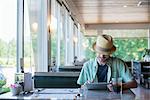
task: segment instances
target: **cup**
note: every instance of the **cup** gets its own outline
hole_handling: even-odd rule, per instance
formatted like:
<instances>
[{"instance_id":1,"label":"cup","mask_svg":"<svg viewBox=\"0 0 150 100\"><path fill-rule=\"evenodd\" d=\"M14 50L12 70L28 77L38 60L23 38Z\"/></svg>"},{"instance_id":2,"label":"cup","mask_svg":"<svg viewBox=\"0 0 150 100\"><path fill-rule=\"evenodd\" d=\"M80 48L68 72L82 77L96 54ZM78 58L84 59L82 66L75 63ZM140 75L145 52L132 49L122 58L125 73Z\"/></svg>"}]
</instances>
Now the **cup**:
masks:
<instances>
[{"instance_id":1,"label":"cup","mask_svg":"<svg viewBox=\"0 0 150 100\"><path fill-rule=\"evenodd\" d=\"M85 96L86 88L85 86L81 86L81 88L79 88L79 92L80 96L81 97Z\"/></svg>"},{"instance_id":2,"label":"cup","mask_svg":"<svg viewBox=\"0 0 150 100\"><path fill-rule=\"evenodd\" d=\"M122 93L122 78L118 77L119 78L112 78L112 84L113 92L118 93Z\"/></svg>"}]
</instances>

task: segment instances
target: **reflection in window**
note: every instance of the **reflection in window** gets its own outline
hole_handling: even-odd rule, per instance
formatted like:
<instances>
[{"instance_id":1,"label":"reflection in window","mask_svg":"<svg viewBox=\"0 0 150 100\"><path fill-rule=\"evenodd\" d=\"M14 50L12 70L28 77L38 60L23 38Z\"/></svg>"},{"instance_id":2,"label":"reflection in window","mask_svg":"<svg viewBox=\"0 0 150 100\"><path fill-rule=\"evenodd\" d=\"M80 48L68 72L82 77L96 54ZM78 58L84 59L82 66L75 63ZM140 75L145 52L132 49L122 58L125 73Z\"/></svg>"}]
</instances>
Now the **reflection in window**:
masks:
<instances>
[{"instance_id":1,"label":"reflection in window","mask_svg":"<svg viewBox=\"0 0 150 100\"><path fill-rule=\"evenodd\" d=\"M25 11L24 14L25 21L24 22L25 27L24 28L24 68L25 72L33 72L35 71L31 71L35 69L35 66L37 66L37 37L39 24L38 21L38 16L39 6L38 6L40 2L39 2L35 0L27 0L29 1L25 1L24 6Z\"/></svg>"},{"instance_id":2,"label":"reflection in window","mask_svg":"<svg viewBox=\"0 0 150 100\"><path fill-rule=\"evenodd\" d=\"M57 33L56 35L57 31L57 27L55 29L55 31L52 31L50 32L51 36L51 48L50 46L51 52L51 58L52 62L51 60L51 65L53 65L53 62L56 62L57 50L57 46L56 48L57 43L56 39L57 37ZM56 24L56 27L57 25L57 16L56 18L57 14L56 12L57 10L57 4L56 0L52 0L51 3L51 21L50 19L51 23L52 23ZM49 27L52 28L52 27L53 26Z\"/></svg>"},{"instance_id":3,"label":"reflection in window","mask_svg":"<svg viewBox=\"0 0 150 100\"><path fill-rule=\"evenodd\" d=\"M43 72L47 71L48 68L47 63L48 65L47 50L47 31L47 13L45 13L45 9L47 12L47 6L44 6L47 4L47 0L25 0L24 3L24 68L25 72L30 72L34 73L35 71L39 71Z\"/></svg>"}]
</instances>

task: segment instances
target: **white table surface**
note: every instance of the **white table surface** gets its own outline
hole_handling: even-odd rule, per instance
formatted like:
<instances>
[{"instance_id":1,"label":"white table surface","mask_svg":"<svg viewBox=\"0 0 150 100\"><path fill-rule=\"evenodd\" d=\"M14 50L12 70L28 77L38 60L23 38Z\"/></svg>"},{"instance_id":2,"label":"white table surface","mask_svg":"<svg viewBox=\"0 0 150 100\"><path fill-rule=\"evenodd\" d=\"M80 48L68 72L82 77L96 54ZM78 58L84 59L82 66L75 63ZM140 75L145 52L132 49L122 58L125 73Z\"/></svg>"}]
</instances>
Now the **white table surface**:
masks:
<instances>
[{"instance_id":1,"label":"white table surface","mask_svg":"<svg viewBox=\"0 0 150 100\"><path fill-rule=\"evenodd\" d=\"M93 100L133 100L135 99L135 95L130 91L126 91L122 94L118 94L103 90L85 90L84 94L85 95L80 97L76 95L79 93L79 89L45 89L43 90L42 90L38 92L36 92L32 94L24 95L12 96L11 92L10 92L0 95L0 99L48 99L55 100L60 99L58 100L63 99L76 99Z\"/></svg>"}]
</instances>

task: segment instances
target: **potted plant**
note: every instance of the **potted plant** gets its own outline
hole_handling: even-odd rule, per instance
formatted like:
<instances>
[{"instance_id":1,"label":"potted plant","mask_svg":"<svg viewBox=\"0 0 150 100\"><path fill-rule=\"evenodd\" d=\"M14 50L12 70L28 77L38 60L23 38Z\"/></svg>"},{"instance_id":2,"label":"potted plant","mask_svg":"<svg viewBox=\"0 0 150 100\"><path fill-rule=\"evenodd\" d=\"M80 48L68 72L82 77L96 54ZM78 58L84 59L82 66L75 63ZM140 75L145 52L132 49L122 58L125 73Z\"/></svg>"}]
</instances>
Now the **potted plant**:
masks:
<instances>
[{"instance_id":1,"label":"potted plant","mask_svg":"<svg viewBox=\"0 0 150 100\"><path fill-rule=\"evenodd\" d=\"M0 71L0 94L7 92L11 91L10 90L9 88L5 86L6 84L6 79L2 73Z\"/></svg>"}]
</instances>

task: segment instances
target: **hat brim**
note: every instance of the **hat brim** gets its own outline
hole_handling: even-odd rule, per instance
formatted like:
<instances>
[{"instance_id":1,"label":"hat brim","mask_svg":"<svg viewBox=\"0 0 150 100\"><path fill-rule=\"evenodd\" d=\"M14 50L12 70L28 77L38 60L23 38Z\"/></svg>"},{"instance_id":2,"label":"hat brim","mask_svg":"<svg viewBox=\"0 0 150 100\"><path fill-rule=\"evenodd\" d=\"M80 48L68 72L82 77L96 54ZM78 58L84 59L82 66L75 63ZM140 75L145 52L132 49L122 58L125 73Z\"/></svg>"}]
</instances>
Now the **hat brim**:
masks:
<instances>
[{"instance_id":1,"label":"hat brim","mask_svg":"<svg viewBox=\"0 0 150 100\"><path fill-rule=\"evenodd\" d=\"M94 44L92 46L93 50L98 53L106 55L109 55L116 51L116 48L113 44L113 46L110 50L100 49L96 47L96 42L94 42Z\"/></svg>"}]
</instances>

